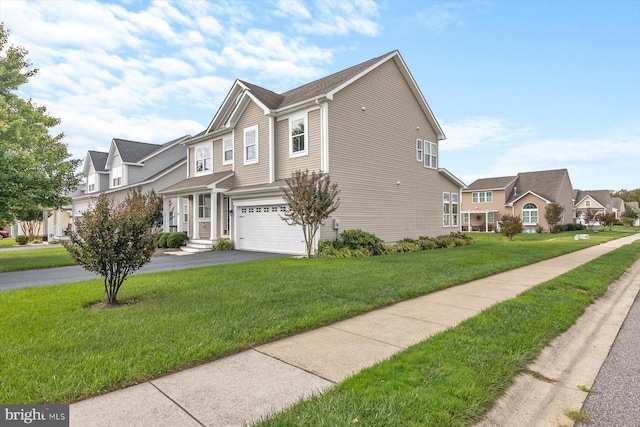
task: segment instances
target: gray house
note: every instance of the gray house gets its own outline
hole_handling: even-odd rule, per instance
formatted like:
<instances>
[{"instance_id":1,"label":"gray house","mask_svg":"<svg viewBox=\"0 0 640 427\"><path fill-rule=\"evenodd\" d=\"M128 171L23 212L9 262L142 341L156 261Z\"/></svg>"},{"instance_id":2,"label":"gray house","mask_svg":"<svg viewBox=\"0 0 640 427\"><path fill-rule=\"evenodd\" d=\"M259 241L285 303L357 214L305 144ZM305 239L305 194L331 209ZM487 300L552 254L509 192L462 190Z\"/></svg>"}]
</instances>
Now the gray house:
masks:
<instances>
[{"instance_id":1,"label":"gray house","mask_svg":"<svg viewBox=\"0 0 640 427\"><path fill-rule=\"evenodd\" d=\"M190 136L184 136L162 144L153 144L114 138L108 152L88 151L84 164L83 173L86 179L85 183L72 195L71 214L72 220L81 216L95 198L101 193L106 193L117 202L123 201L130 189L139 187L143 192L153 189L157 191L183 179L186 162L186 156L183 144ZM165 201L168 221L172 220L173 205L168 197Z\"/></svg>"},{"instance_id":2,"label":"gray house","mask_svg":"<svg viewBox=\"0 0 640 427\"><path fill-rule=\"evenodd\" d=\"M341 206L321 228L317 239L334 239L341 230L358 228L374 233L387 242L393 242L406 237L433 236L460 230L460 193L464 184L440 165L439 147L445 135L398 51L394 51L283 93L277 93L241 80L236 81L208 127L202 132L186 141L187 173L183 180L160 191L166 197L175 199L179 218L175 226L206 248L219 239L232 239L237 249L300 254L304 253L303 235L298 227L288 225L280 217L287 208L283 199L284 182L295 170L326 171L340 188Z\"/></svg>"}]
</instances>

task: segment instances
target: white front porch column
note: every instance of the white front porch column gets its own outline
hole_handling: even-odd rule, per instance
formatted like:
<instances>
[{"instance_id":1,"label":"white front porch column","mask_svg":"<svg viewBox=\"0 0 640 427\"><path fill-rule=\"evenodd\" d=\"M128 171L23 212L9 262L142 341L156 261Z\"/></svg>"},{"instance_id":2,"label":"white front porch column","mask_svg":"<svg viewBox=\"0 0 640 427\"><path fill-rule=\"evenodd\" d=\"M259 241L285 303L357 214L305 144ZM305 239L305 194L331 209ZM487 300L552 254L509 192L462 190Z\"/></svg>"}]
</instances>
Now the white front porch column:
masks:
<instances>
[{"instance_id":1,"label":"white front porch column","mask_svg":"<svg viewBox=\"0 0 640 427\"><path fill-rule=\"evenodd\" d=\"M199 220L198 216L199 200L198 194L194 194L192 195L193 201L193 208L192 221L191 221L193 225L193 239L199 239Z\"/></svg>"},{"instance_id":2,"label":"white front porch column","mask_svg":"<svg viewBox=\"0 0 640 427\"><path fill-rule=\"evenodd\" d=\"M176 223L177 228L175 229L179 232L182 232L182 224L183 220L182 213L183 215L182 208L182 198L178 196L174 199L176 200L176 205L174 209L174 220Z\"/></svg>"},{"instance_id":3,"label":"white front porch column","mask_svg":"<svg viewBox=\"0 0 640 427\"><path fill-rule=\"evenodd\" d=\"M214 241L217 240L217 197L217 193L212 191L211 195L210 218L210 240Z\"/></svg>"},{"instance_id":4,"label":"white front porch column","mask_svg":"<svg viewBox=\"0 0 640 427\"><path fill-rule=\"evenodd\" d=\"M488 209L486 209L485 212L485 232L486 232L490 231L488 229Z\"/></svg>"},{"instance_id":5,"label":"white front porch column","mask_svg":"<svg viewBox=\"0 0 640 427\"><path fill-rule=\"evenodd\" d=\"M163 197L163 226L162 228L164 232L168 232L170 231L169 224L169 219L170 199L167 197Z\"/></svg>"}]
</instances>

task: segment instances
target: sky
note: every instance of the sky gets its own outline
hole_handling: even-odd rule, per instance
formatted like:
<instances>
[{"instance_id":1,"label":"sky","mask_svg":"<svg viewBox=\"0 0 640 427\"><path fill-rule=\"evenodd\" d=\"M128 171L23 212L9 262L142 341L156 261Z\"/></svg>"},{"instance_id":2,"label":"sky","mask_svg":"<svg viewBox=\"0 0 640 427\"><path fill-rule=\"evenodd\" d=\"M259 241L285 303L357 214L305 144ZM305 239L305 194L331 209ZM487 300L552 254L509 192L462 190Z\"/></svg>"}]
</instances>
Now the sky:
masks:
<instances>
[{"instance_id":1,"label":"sky","mask_svg":"<svg viewBox=\"0 0 640 427\"><path fill-rule=\"evenodd\" d=\"M113 137L160 144L187 134L195 135L207 127L237 78L280 93L397 49L448 138L440 143L440 164L468 185L480 178L515 175L522 172L567 168L574 188L619 190L640 188L640 0L378 1L368 0L312 1L293 0L255 1L130 1L0 0L0 20L10 32L9 43L27 48L28 57L40 72L17 92L45 108L62 122L52 133L63 132L72 157L84 159L88 150L107 151Z\"/></svg>"}]
</instances>

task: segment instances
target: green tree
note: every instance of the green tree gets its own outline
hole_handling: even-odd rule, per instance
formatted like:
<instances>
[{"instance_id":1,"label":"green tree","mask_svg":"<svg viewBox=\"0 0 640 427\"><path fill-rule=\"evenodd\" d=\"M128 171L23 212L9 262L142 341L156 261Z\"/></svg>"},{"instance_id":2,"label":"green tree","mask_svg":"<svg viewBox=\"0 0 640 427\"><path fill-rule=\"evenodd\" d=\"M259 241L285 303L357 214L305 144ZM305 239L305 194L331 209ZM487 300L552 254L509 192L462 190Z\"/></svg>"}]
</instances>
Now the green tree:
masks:
<instances>
[{"instance_id":1,"label":"green tree","mask_svg":"<svg viewBox=\"0 0 640 427\"><path fill-rule=\"evenodd\" d=\"M640 202L640 188L632 190L630 190L622 189L616 192L612 192L612 196L621 198L623 201L627 202L631 202L635 201Z\"/></svg>"},{"instance_id":2,"label":"green tree","mask_svg":"<svg viewBox=\"0 0 640 427\"><path fill-rule=\"evenodd\" d=\"M558 225L562 219L565 210L564 207L556 203L549 204L545 206L545 219L549 226L549 232L551 233L555 232L556 225Z\"/></svg>"},{"instance_id":3,"label":"green tree","mask_svg":"<svg viewBox=\"0 0 640 427\"><path fill-rule=\"evenodd\" d=\"M607 213L603 213L599 214L596 218L604 228L608 227L611 232L614 224L615 225L617 221L616 217L614 212L609 212Z\"/></svg>"},{"instance_id":4,"label":"green tree","mask_svg":"<svg viewBox=\"0 0 640 427\"><path fill-rule=\"evenodd\" d=\"M153 230L162 222L162 203L153 191L143 195L140 190L132 190L124 201L116 205L112 198L103 193L96 200L95 204L83 213L83 217L75 222L76 231L71 232L69 241L65 242L65 246L71 256L87 270L98 274L104 278L104 291L107 304L117 304L116 296L125 279L132 273L148 263L157 247L153 237Z\"/></svg>"},{"instance_id":5,"label":"green tree","mask_svg":"<svg viewBox=\"0 0 640 427\"><path fill-rule=\"evenodd\" d=\"M514 236L522 232L524 228L521 218L518 216L514 216L506 214L501 217L499 221L500 227L500 232L505 236L512 242Z\"/></svg>"},{"instance_id":6,"label":"green tree","mask_svg":"<svg viewBox=\"0 0 640 427\"><path fill-rule=\"evenodd\" d=\"M24 206L16 213L16 219L20 221L20 226L24 235L28 237L28 241L32 241L40 235L41 226L44 219L43 214L44 210L40 207L36 205Z\"/></svg>"},{"instance_id":7,"label":"green tree","mask_svg":"<svg viewBox=\"0 0 640 427\"><path fill-rule=\"evenodd\" d=\"M20 47L8 46L8 31L0 23L0 184L0 222L13 223L16 219L19 211L36 206L57 208L68 202L65 193L72 190L78 185L81 176L74 171L82 160L71 160L66 144L62 143L63 133L53 136L49 134L49 129L59 124L60 120L49 115L45 107L36 105L30 100L21 99L15 93L20 86L28 82L30 78L37 74L38 70L31 67L31 63L26 56L28 52Z\"/></svg>"},{"instance_id":8,"label":"green tree","mask_svg":"<svg viewBox=\"0 0 640 427\"><path fill-rule=\"evenodd\" d=\"M284 191L284 198L290 207L282 219L290 225L301 225L305 241L307 258L311 257L313 241L316 234L323 221L329 217L339 206L339 190L336 183L332 183L328 174L297 170L292 173L291 177L286 179L287 186Z\"/></svg>"},{"instance_id":9,"label":"green tree","mask_svg":"<svg viewBox=\"0 0 640 427\"><path fill-rule=\"evenodd\" d=\"M597 219L598 214L596 210L589 208L587 208L584 213L584 220L587 224L587 225L590 232L592 228L594 223Z\"/></svg>"}]
</instances>

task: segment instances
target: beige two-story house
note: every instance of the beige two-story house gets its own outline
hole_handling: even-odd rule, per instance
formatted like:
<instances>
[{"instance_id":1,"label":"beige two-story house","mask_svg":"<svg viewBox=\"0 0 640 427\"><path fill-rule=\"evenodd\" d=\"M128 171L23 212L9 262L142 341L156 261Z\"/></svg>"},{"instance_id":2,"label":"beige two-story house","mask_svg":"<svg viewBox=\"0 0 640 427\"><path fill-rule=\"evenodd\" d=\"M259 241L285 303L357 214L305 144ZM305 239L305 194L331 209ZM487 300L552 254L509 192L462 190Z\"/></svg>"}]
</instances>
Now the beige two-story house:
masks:
<instances>
[{"instance_id":1,"label":"beige two-story house","mask_svg":"<svg viewBox=\"0 0 640 427\"><path fill-rule=\"evenodd\" d=\"M462 193L462 228L466 231L482 231L487 232L494 231L498 226L499 219L506 214L521 217L525 230L533 231L541 227L544 231L549 231L549 226L545 218L546 206L550 204L558 204L564 208L564 215L559 224L572 223L575 217L573 202L572 186L567 169L552 170L520 173L516 176L498 177L478 179L469 185Z\"/></svg>"},{"instance_id":2,"label":"beige two-story house","mask_svg":"<svg viewBox=\"0 0 640 427\"><path fill-rule=\"evenodd\" d=\"M210 124L204 131L185 142L188 167L183 181L164 189L159 193L178 200L179 218L175 227L206 247L216 240L226 238L233 240L237 249L304 254L304 240L300 227L288 225L281 217L287 208L283 198L284 181L296 170L327 172L340 189L340 207L321 228L317 239L334 239L342 230L358 228L374 233L387 242L424 235L439 235L460 230L460 193L464 184L440 165L439 146L445 136L399 52L395 51L283 93L277 93L241 80L236 81Z\"/></svg>"}]
</instances>

